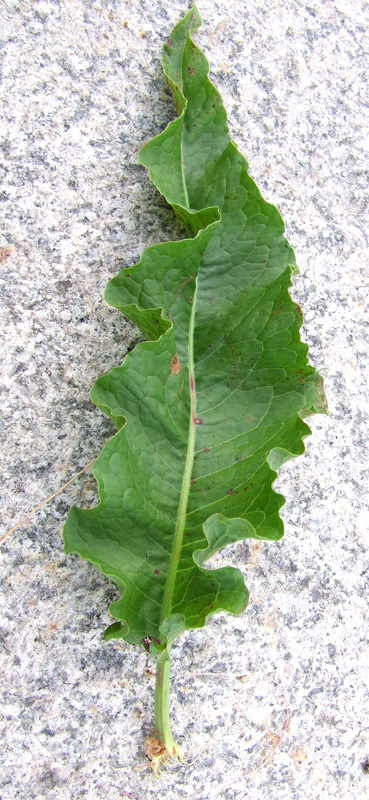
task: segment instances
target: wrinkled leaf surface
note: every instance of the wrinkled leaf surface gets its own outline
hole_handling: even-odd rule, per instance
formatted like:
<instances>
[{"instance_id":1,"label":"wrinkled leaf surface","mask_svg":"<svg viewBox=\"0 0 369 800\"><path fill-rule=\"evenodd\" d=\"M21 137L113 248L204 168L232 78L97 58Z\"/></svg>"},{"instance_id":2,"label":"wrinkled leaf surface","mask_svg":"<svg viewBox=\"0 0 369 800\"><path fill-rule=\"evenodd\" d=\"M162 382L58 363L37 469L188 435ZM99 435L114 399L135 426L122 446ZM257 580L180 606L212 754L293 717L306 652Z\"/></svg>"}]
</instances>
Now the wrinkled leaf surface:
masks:
<instances>
[{"instance_id":1,"label":"wrinkled leaf surface","mask_svg":"<svg viewBox=\"0 0 369 800\"><path fill-rule=\"evenodd\" d=\"M183 629L203 626L207 617L220 608L239 614L247 604L248 594L241 572L235 568L206 569L203 562L223 546L244 538L279 540L284 530L278 511L285 500L271 488L279 465L304 451L303 438L311 432L303 418L326 407L321 378L307 362L307 346L300 341L301 312L290 296L291 274L296 271L294 253L285 238L283 221L276 208L265 201L248 173L248 164L229 137L226 114L219 94L208 78L208 61L189 36L202 22L195 7L174 29L164 49L164 69L175 98L178 115L163 132L143 147L138 160L149 169L150 177L190 230L193 238L156 245L146 250L137 266L122 270L108 285L105 299L137 324L148 338L126 357L123 364L97 380L90 397L112 419L119 431L105 446L93 469L99 488L100 504L91 510L72 509L65 528L65 552L76 552L94 564L118 585L122 596L109 607L114 617L122 621L108 628L108 635L138 643L151 637L162 642L173 639Z\"/></svg>"}]
</instances>

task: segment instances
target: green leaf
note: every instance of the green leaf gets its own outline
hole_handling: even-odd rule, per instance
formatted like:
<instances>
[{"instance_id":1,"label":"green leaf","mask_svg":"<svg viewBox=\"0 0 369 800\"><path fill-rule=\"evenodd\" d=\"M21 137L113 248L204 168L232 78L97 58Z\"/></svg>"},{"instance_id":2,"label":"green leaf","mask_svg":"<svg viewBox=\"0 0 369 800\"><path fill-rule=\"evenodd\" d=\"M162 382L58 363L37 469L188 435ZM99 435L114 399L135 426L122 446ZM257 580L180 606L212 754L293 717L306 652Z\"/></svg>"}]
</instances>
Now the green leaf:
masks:
<instances>
[{"instance_id":1,"label":"green leaf","mask_svg":"<svg viewBox=\"0 0 369 800\"><path fill-rule=\"evenodd\" d=\"M176 102L178 117L161 133L140 150L139 161L148 168L152 180L190 230L194 238L156 245L146 250L137 266L123 270L107 285L106 300L137 324L148 338L126 357L123 364L97 380L90 394L93 401L117 425L118 433L106 444L93 469L99 485L100 504L91 510L72 509L64 530L66 552L76 552L94 564L118 586L122 596L109 607L113 616L124 623L110 626L106 638L121 637L132 643L150 643L151 652L168 659L172 640L184 629L202 627L208 616L221 608L238 615L247 605L248 595L241 572L233 567L207 569L204 562L225 545L245 538L277 540L284 534L279 510L285 500L271 488L280 465L304 451L303 439L311 432L303 418L326 408L321 378L307 362L307 346L300 341L301 312L290 296L291 274L297 271L294 254L284 235L284 224L276 208L264 200L247 170L249 166L230 138L221 97L208 78L208 61L189 36L202 22L195 6L175 28L164 48L163 65Z\"/></svg>"}]
</instances>

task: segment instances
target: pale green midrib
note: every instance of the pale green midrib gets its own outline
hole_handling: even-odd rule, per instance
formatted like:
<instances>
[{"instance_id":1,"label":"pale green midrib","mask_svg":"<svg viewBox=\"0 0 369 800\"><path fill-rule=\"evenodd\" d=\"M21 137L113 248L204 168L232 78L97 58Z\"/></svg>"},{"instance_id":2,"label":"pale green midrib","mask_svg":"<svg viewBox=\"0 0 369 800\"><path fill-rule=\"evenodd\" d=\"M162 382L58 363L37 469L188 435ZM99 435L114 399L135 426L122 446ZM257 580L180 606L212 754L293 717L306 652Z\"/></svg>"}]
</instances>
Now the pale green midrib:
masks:
<instances>
[{"instance_id":1,"label":"pale green midrib","mask_svg":"<svg viewBox=\"0 0 369 800\"><path fill-rule=\"evenodd\" d=\"M188 445L177 518L167 577L164 589L164 595L161 610L160 623L171 613L174 589L186 520L188 500L191 483L191 477L193 464L195 441L195 427L194 420L196 416L195 409L195 384L192 392L191 387L191 375L194 383L194 360L193 356L194 334L194 324L197 293L197 282L194 294L190 318L188 352L188 374L190 394L191 401L190 406L190 416Z\"/></svg>"},{"instance_id":2,"label":"pale green midrib","mask_svg":"<svg viewBox=\"0 0 369 800\"><path fill-rule=\"evenodd\" d=\"M182 94L185 99L185 106L182 113L183 123L181 130L181 167L182 179L185 201L188 210L189 208L189 199L186 185L185 181L184 168L183 145L183 133L184 119L188 101L183 92L183 63L184 53L185 47L183 47L181 59L181 69L182 87L179 87Z\"/></svg>"},{"instance_id":3,"label":"pale green midrib","mask_svg":"<svg viewBox=\"0 0 369 800\"><path fill-rule=\"evenodd\" d=\"M186 520L188 500L191 483L196 432L194 420L196 416L195 401L195 385L193 352L194 336L194 324L198 284L198 276L196 282L196 288L194 292L190 319L188 351L188 366L190 387L190 419L189 436L185 467L184 471L173 544L164 592L160 618L161 623L171 612L174 589ZM187 207L190 211L189 200L184 171L183 142L183 126L182 124L181 139L181 167L183 190ZM183 124L188 101L183 92L183 61L185 48L182 50L181 69L182 87L178 87L185 99L186 105L182 112ZM191 375L193 382L193 390L191 390ZM168 76L164 67L164 73ZM189 34L187 38L191 38Z\"/></svg>"},{"instance_id":4,"label":"pale green midrib","mask_svg":"<svg viewBox=\"0 0 369 800\"><path fill-rule=\"evenodd\" d=\"M189 200L185 179L183 161L184 161L183 156L183 137L181 133L181 162L182 180L183 184L184 196L186 204L187 209L190 209ZM183 114L185 113L184 111Z\"/></svg>"}]
</instances>

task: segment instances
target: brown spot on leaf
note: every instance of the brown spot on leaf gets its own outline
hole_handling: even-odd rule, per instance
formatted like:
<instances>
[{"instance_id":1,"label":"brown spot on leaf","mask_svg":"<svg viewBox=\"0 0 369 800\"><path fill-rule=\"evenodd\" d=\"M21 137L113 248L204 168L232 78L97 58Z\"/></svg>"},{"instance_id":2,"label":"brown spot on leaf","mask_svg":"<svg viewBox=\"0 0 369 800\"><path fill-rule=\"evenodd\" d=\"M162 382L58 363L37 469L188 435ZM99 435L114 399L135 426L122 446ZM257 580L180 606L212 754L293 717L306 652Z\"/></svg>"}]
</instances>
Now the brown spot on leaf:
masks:
<instances>
[{"instance_id":1,"label":"brown spot on leaf","mask_svg":"<svg viewBox=\"0 0 369 800\"><path fill-rule=\"evenodd\" d=\"M177 355L176 353L171 360L170 373L176 375L180 374L181 368L181 364Z\"/></svg>"}]
</instances>

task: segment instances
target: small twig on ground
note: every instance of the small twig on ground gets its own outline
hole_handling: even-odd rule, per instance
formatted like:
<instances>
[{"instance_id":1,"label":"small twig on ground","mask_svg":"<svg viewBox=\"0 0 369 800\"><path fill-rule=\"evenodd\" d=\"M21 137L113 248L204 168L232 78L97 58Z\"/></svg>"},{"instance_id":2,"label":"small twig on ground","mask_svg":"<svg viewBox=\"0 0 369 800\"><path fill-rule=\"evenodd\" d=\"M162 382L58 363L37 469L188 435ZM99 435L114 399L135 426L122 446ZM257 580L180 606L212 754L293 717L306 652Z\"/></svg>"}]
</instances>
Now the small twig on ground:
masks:
<instances>
[{"instance_id":1,"label":"small twig on ground","mask_svg":"<svg viewBox=\"0 0 369 800\"><path fill-rule=\"evenodd\" d=\"M33 509L24 517L8 530L0 539L0 543L3 541L21 525L25 522L38 511L46 505L50 501L62 492L73 482L81 475L86 471L95 463L96 459L94 459L61 487L55 492L49 496Z\"/></svg>"}]
</instances>

